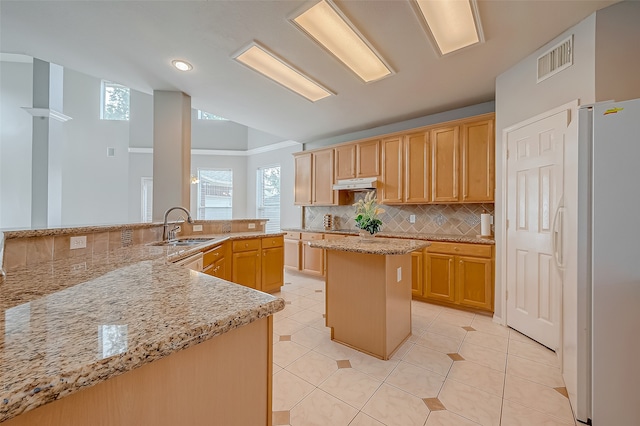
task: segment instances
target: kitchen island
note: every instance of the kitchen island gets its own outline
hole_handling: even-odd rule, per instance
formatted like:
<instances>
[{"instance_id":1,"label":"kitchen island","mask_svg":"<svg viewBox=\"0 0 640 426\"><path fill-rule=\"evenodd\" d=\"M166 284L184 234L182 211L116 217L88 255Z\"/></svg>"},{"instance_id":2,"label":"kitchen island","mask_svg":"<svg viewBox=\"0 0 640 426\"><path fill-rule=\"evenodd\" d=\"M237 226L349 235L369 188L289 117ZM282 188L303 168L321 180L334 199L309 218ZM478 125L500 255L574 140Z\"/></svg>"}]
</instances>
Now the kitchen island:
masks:
<instances>
[{"instance_id":1,"label":"kitchen island","mask_svg":"<svg viewBox=\"0 0 640 426\"><path fill-rule=\"evenodd\" d=\"M346 237L336 240L319 240L309 242L309 246L326 250L326 325L331 328L331 338L336 341L384 360L388 360L411 333L411 252L426 247L430 244L426 241L384 238L375 238L371 240L364 240L359 237Z\"/></svg>"},{"instance_id":2,"label":"kitchen island","mask_svg":"<svg viewBox=\"0 0 640 426\"><path fill-rule=\"evenodd\" d=\"M95 255L54 260L8 272L0 287L0 422L7 425L113 425L142 424L165 425L189 424L268 425L271 421L272 339L272 315L285 307L282 299L216 278L180 267L168 262L189 254L189 250L140 244Z\"/></svg>"}]
</instances>

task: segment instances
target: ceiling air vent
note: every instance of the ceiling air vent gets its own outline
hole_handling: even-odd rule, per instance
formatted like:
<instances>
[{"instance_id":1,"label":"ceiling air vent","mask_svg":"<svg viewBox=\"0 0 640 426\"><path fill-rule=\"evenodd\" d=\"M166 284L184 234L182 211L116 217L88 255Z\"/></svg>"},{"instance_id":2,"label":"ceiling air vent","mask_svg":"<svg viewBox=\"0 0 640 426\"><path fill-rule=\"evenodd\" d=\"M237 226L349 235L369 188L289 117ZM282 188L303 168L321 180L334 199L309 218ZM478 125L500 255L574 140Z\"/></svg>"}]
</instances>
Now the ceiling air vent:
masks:
<instances>
[{"instance_id":1,"label":"ceiling air vent","mask_svg":"<svg viewBox=\"0 0 640 426\"><path fill-rule=\"evenodd\" d=\"M538 58L537 63L537 83L538 83L567 68L573 64L573 53L572 44L573 36L570 36L559 44L553 47Z\"/></svg>"}]
</instances>

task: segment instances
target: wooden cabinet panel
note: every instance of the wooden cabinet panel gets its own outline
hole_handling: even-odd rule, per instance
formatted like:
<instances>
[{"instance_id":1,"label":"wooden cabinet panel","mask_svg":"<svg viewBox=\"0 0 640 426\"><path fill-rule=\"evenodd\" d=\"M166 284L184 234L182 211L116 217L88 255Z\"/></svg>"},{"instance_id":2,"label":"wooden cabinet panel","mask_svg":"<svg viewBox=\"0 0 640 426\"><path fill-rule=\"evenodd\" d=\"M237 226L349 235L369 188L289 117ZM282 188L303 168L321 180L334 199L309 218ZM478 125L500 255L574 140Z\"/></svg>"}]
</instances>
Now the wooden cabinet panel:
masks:
<instances>
[{"instance_id":1,"label":"wooden cabinet panel","mask_svg":"<svg viewBox=\"0 0 640 426\"><path fill-rule=\"evenodd\" d=\"M228 258L222 258L217 260L211 265L211 269L209 273L211 275L225 280L229 280L231 279L230 275L229 260Z\"/></svg>"},{"instance_id":2,"label":"wooden cabinet panel","mask_svg":"<svg viewBox=\"0 0 640 426\"><path fill-rule=\"evenodd\" d=\"M380 202L384 204L403 203L403 192L402 194L403 183L402 172L403 174L402 159L403 144L401 136L384 139L382 142L383 149L382 150L382 188Z\"/></svg>"},{"instance_id":3,"label":"wooden cabinet panel","mask_svg":"<svg viewBox=\"0 0 640 426\"><path fill-rule=\"evenodd\" d=\"M423 292L423 252L422 250L413 252L411 254L411 258L412 296L422 296Z\"/></svg>"},{"instance_id":4,"label":"wooden cabinet panel","mask_svg":"<svg viewBox=\"0 0 640 426\"><path fill-rule=\"evenodd\" d=\"M421 132L406 136L404 143L405 156L404 161L405 176L404 183L404 193L403 200L407 203L426 203L430 201L430 153L428 136L428 132Z\"/></svg>"},{"instance_id":5,"label":"wooden cabinet panel","mask_svg":"<svg viewBox=\"0 0 640 426\"><path fill-rule=\"evenodd\" d=\"M312 188L312 203L318 205L330 205L334 204L334 193L333 189L334 177L334 149L328 149L319 151L313 153L312 170L312 179L313 183Z\"/></svg>"},{"instance_id":6,"label":"wooden cabinet panel","mask_svg":"<svg viewBox=\"0 0 640 426\"><path fill-rule=\"evenodd\" d=\"M312 153L303 153L295 156L294 161L295 174L294 197L294 205L310 205L312 201Z\"/></svg>"},{"instance_id":7,"label":"wooden cabinet panel","mask_svg":"<svg viewBox=\"0 0 640 426\"><path fill-rule=\"evenodd\" d=\"M492 252L492 246L483 244L460 243L440 242L431 242L431 244L426 250L430 253L435 253L457 255L481 257L491 258Z\"/></svg>"},{"instance_id":8,"label":"wooden cabinet panel","mask_svg":"<svg viewBox=\"0 0 640 426\"><path fill-rule=\"evenodd\" d=\"M302 248L301 271L312 275L323 276L324 274L324 250L317 248L311 248L308 244L303 242Z\"/></svg>"},{"instance_id":9,"label":"wooden cabinet panel","mask_svg":"<svg viewBox=\"0 0 640 426\"><path fill-rule=\"evenodd\" d=\"M356 177L356 144L350 144L348 145L339 146L335 148L335 164L336 180L341 179L350 179Z\"/></svg>"},{"instance_id":10,"label":"wooden cabinet panel","mask_svg":"<svg viewBox=\"0 0 640 426\"><path fill-rule=\"evenodd\" d=\"M260 289L261 267L260 250L249 250L251 251L234 252L232 256L232 282L239 284L255 289Z\"/></svg>"},{"instance_id":11,"label":"wooden cabinet panel","mask_svg":"<svg viewBox=\"0 0 640 426\"><path fill-rule=\"evenodd\" d=\"M493 310L493 287L492 260L469 257L457 257L458 266L456 271L458 286L458 293L457 298L460 304L465 306L474 307L491 311Z\"/></svg>"},{"instance_id":12,"label":"wooden cabinet panel","mask_svg":"<svg viewBox=\"0 0 640 426\"><path fill-rule=\"evenodd\" d=\"M425 264L426 286L424 296L428 298L450 302L454 302L456 297L455 290L455 281L454 256L439 254L427 254L425 257Z\"/></svg>"},{"instance_id":13,"label":"wooden cabinet panel","mask_svg":"<svg viewBox=\"0 0 640 426\"><path fill-rule=\"evenodd\" d=\"M493 119L489 119L462 125L462 168L461 172L462 190L461 201L466 202L493 202L494 198L495 176L494 177L495 163L494 124Z\"/></svg>"},{"instance_id":14,"label":"wooden cabinet panel","mask_svg":"<svg viewBox=\"0 0 640 426\"><path fill-rule=\"evenodd\" d=\"M432 158L431 171L432 185L431 200L434 202L457 202L459 198L458 193L459 159L459 126L432 129L430 137L431 152Z\"/></svg>"},{"instance_id":15,"label":"wooden cabinet panel","mask_svg":"<svg viewBox=\"0 0 640 426\"><path fill-rule=\"evenodd\" d=\"M380 140L375 140L371 141L361 142L357 144L356 151L356 177L375 177L380 175Z\"/></svg>"},{"instance_id":16,"label":"wooden cabinet panel","mask_svg":"<svg viewBox=\"0 0 640 426\"><path fill-rule=\"evenodd\" d=\"M284 273L283 269L284 255L284 247L281 246L267 248L262 250L261 267L261 291L268 292L278 291L284 282Z\"/></svg>"},{"instance_id":17,"label":"wooden cabinet panel","mask_svg":"<svg viewBox=\"0 0 640 426\"><path fill-rule=\"evenodd\" d=\"M300 269L300 243L299 239L284 239L284 267L288 269L296 270Z\"/></svg>"},{"instance_id":18,"label":"wooden cabinet panel","mask_svg":"<svg viewBox=\"0 0 640 426\"><path fill-rule=\"evenodd\" d=\"M233 252L248 251L253 251L261 249L261 239L257 238L253 238L251 239L245 239L241 240L233 241Z\"/></svg>"}]
</instances>

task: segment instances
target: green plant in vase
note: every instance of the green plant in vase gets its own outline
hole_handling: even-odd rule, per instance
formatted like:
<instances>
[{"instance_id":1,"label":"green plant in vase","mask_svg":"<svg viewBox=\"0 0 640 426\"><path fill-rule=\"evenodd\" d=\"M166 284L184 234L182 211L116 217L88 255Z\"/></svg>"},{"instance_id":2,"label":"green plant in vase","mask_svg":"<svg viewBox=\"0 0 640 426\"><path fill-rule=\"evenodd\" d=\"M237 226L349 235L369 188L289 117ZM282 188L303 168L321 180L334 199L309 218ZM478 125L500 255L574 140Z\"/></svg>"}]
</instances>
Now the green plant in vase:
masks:
<instances>
[{"instance_id":1,"label":"green plant in vase","mask_svg":"<svg viewBox=\"0 0 640 426\"><path fill-rule=\"evenodd\" d=\"M382 223L378 216L384 212L383 208L378 207L377 201L375 197L375 190L367 193L364 198L353 204L356 209L356 215L355 219L357 228L367 232L372 236L380 230Z\"/></svg>"}]
</instances>

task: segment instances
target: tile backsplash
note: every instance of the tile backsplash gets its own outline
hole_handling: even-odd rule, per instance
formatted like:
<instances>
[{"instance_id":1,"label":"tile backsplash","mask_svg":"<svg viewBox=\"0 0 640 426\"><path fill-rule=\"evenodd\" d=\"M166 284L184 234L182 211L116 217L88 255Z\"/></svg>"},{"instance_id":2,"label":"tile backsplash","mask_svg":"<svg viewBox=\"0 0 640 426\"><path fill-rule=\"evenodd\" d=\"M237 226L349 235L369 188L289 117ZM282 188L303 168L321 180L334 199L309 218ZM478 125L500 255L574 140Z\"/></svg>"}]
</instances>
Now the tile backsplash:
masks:
<instances>
[{"instance_id":1,"label":"tile backsplash","mask_svg":"<svg viewBox=\"0 0 640 426\"><path fill-rule=\"evenodd\" d=\"M379 216L383 223L381 232L399 232L472 236L480 235L480 215L485 211L493 216L494 210L494 204L450 204L446 205L380 205L386 211ZM356 230L355 221L355 207L349 206L306 207L304 218L305 228L314 230L323 229L323 216L330 213L333 217L333 230L341 229ZM415 215L415 224L409 221L410 215ZM365 195L356 195L356 199Z\"/></svg>"}]
</instances>

